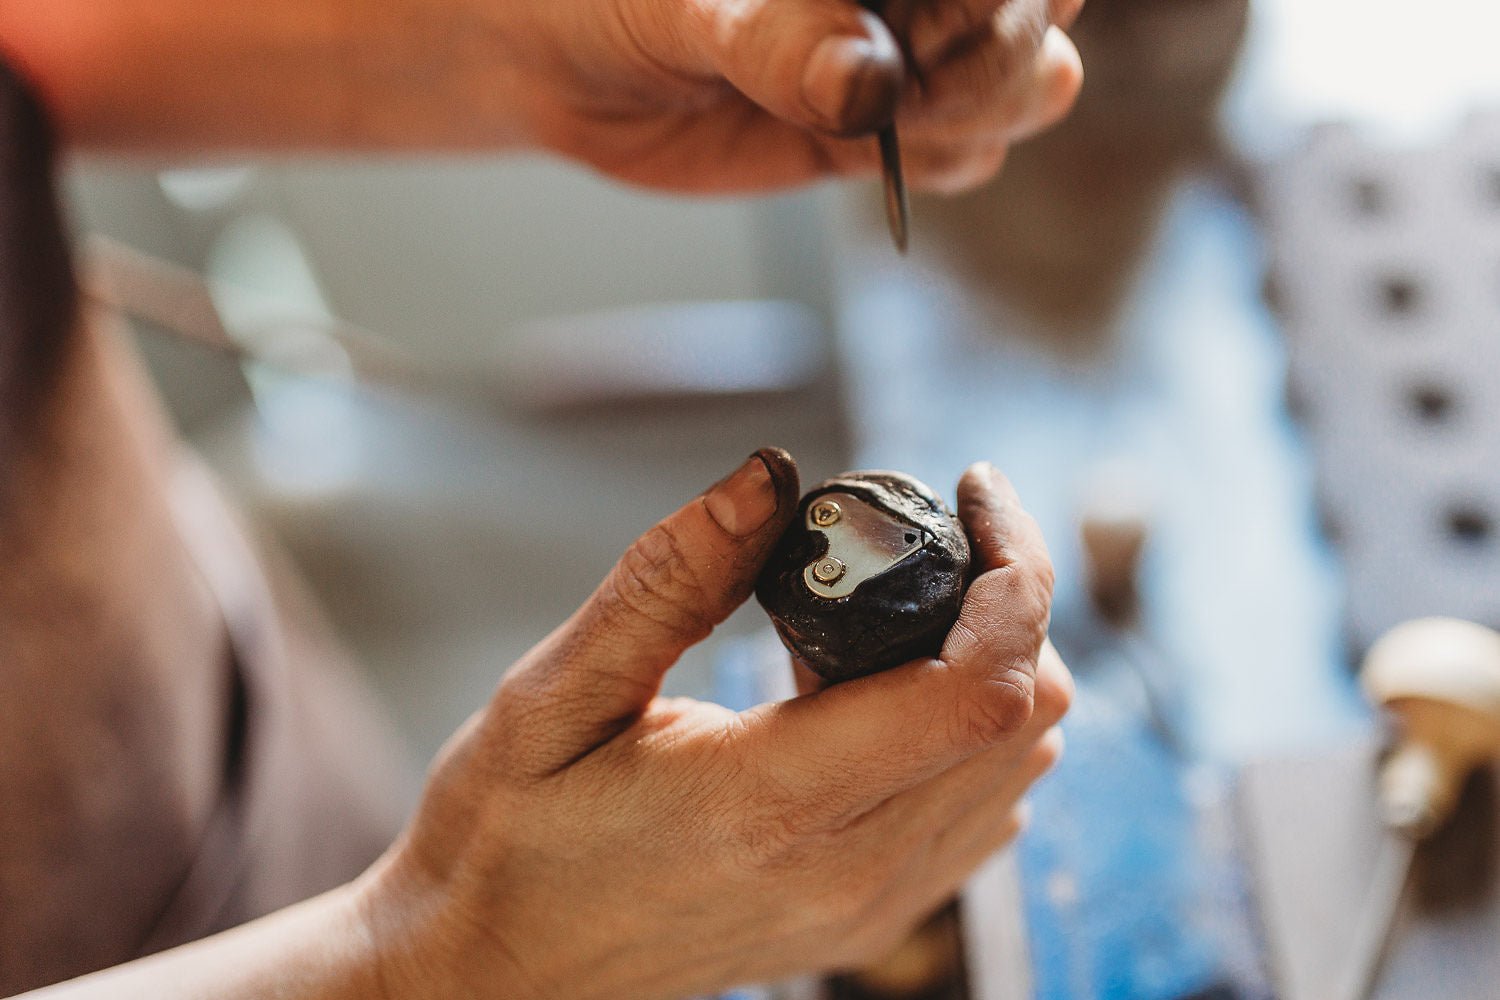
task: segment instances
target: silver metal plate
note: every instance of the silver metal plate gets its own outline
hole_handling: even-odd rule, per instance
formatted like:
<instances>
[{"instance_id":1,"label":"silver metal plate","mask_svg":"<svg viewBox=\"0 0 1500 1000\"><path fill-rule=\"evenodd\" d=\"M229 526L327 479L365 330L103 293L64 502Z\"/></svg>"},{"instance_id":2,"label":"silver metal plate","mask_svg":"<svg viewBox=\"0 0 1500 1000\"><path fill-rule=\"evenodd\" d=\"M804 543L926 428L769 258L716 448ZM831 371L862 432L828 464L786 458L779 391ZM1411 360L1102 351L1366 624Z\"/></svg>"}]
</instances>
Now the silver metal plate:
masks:
<instances>
[{"instance_id":1,"label":"silver metal plate","mask_svg":"<svg viewBox=\"0 0 1500 1000\"><path fill-rule=\"evenodd\" d=\"M932 537L930 532L895 518L884 511L849 493L830 492L808 507L804 520L807 530L824 534L828 540L828 551L804 569L804 582L813 594L821 598L834 599L846 597L864 582L888 571L923 547ZM827 505L836 504L836 514L830 519Z\"/></svg>"}]
</instances>

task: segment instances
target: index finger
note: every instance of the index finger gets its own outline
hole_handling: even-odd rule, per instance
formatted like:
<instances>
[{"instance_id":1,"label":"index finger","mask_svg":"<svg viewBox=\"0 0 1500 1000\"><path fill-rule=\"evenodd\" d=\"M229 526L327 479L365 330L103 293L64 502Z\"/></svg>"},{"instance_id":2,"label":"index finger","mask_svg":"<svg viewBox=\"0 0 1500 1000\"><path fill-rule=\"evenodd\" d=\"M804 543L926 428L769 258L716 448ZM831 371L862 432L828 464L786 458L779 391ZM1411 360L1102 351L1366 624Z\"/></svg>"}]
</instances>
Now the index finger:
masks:
<instances>
[{"instance_id":1,"label":"index finger","mask_svg":"<svg viewBox=\"0 0 1500 1000\"><path fill-rule=\"evenodd\" d=\"M966 660L996 654L1006 661L1029 659L1032 674L1050 619L1054 574L1049 552L1038 524L1024 508L1011 482L987 461L970 467L959 482L957 497L958 514L968 533L976 575L967 592L959 618L939 655L944 659Z\"/></svg>"},{"instance_id":2,"label":"index finger","mask_svg":"<svg viewBox=\"0 0 1500 1000\"><path fill-rule=\"evenodd\" d=\"M850 819L1018 733L1032 715L1036 689L1036 670L1050 612L1052 569L1037 523L1025 512L1008 481L986 462L967 470L958 489L959 514L969 532L979 575L971 583L958 619L938 657L921 660L748 713L746 724L765 728L769 748L759 763L775 772L776 784L801 801L816 802L830 822Z\"/></svg>"}]
</instances>

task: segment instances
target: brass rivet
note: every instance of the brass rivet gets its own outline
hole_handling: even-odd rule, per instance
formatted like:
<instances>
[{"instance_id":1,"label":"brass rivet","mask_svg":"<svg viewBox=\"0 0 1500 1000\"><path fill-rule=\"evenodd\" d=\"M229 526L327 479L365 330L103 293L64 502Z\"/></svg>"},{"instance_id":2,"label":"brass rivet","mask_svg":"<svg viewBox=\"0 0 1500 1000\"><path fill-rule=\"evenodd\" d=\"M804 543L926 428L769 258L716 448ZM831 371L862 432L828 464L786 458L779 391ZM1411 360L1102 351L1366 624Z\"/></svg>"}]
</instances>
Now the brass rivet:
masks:
<instances>
[{"instance_id":1,"label":"brass rivet","mask_svg":"<svg viewBox=\"0 0 1500 1000\"><path fill-rule=\"evenodd\" d=\"M841 508L837 502L830 500L823 500L816 503L812 510L812 520L815 525L821 527L827 527L837 522L841 516Z\"/></svg>"},{"instance_id":2,"label":"brass rivet","mask_svg":"<svg viewBox=\"0 0 1500 1000\"><path fill-rule=\"evenodd\" d=\"M819 582L825 584L831 584L842 578L847 569L844 563L835 557L826 557L814 563L813 576Z\"/></svg>"}]
</instances>

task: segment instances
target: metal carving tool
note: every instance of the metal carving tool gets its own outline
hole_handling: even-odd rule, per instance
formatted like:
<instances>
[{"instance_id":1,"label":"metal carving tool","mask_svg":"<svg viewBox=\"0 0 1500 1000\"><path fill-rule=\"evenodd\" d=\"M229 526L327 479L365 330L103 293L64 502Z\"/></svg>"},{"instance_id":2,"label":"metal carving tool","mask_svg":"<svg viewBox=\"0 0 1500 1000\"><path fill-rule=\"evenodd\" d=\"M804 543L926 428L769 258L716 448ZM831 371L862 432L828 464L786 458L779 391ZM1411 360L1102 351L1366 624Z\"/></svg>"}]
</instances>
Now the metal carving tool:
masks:
<instances>
[{"instance_id":1,"label":"metal carving tool","mask_svg":"<svg viewBox=\"0 0 1500 1000\"><path fill-rule=\"evenodd\" d=\"M909 239L909 205L902 169L899 142L895 125L891 124L881 129L878 138L882 165L885 211L893 242L900 253L906 253Z\"/></svg>"},{"instance_id":2,"label":"metal carving tool","mask_svg":"<svg viewBox=\"0 0 1500 1000\"><path fill-rule=\"evenodd\" d=\"M882 170L885 211L888 224L895 247L903 255L907 250L909 239L909 204L902 168L899 140L895 124L893 122L878 131L878 141ZM866 9L883 16L883 8L887 6L886 0L862 0ZM903 46L903 58L909 68L913 63Z\"/></svg>"}]
</instances>

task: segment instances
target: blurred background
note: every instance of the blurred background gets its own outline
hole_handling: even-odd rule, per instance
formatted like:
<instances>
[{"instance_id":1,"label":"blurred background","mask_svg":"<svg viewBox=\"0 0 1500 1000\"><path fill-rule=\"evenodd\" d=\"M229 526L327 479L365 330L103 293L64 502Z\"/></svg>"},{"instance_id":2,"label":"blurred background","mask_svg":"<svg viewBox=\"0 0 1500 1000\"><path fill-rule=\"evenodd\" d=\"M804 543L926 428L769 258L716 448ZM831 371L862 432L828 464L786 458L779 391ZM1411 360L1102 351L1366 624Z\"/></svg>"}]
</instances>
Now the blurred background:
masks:
<instances>
[{"instance_id":1,"label":"blurred background","mask_svg":"<svg viewBox=\"0 0 1500 1000\"><path fill-rule=\"evenodd\" d=\"M421 360L430 392L358 384L334 343L314 379L277 365L232 361L143 326L139 339L179 425L247 509L282 539L386 697L415 752L425 758L488 693L504 667L575 608L632 538L766 443L792 450L808 485L850 467L899 467L949 495L964 465L985 458L1002 466L1044 526L1060 573L1054 636L1085 684L1074 726L1141 722L1156 742L1138 769L1169 760L1173 783L1157 812L1179 826L1229 792L1191 777L1287 750L1333 746L1371 728L1350 669L1380 630L1415 614L1448 613L1500 625L1500 443L1496 322L1500 307L1500 10L1487 1L1091 0L1075 32L1089 78L1077 114L1052 134L1018 149L998 182L961 200L916 199L910 257L890 249L872 186L829 186L758 200L675 201L624 189L557 162L532 158L269 163L166 170L86 160L71 167L68 186L78 225L206 275L228 327L258 354L274 353L277 329L318 332L336 321L377 333ZM1033 951L1039 995L1178 996L1225 979L1223 954L1207 959L1180 935L1154 953L1133 945L1128 963L1101 945L1092 968L1119 988L1077 987L1073 953ZM746 701L744 661L765 656L765 617L752 605L669 675L671 691ZM1027 904L1035 941L1081 906L1060 834L1021 865L1045 891ZM1095 756L1091 770L1057 782L1100 814L1133 808L1106 753ZM1151 901L1165 919L1239 889L1191 883ZM1176 842L1166 835L1132 871L1159 886ZM1064 832L1089 819L1042 803Z\"/></svg>"},{"instance_id":2,"label":"blurred background","mask_svg":"<svg viewBox=\"0 0 1500 1000\"><path fill-rule=\"evenodd\" d=\"M1016 152L1007 175L959 204L918 201L914 258L889 253L863 186L747 200L674 200L624 189L559 162L526 157L463 160L268 163L160 170L111 162L76 163L69 184L77 224L209 276L232 327L245 331L338 317L395 341L442 371L480 382L455 403L243 366L145 329L141 341L184 433L293 551L348 639L376 674L419 752L428 753L486 693L501 669L572 609L633 536L766 442L792 449L809 483L855 464L898 465L949 491L964 463L986 457L1003 463L1041 516L1066 567L1078 502L1093 464L1124 466L1179 517L1220 523L1227 514L1184 478L1192 453L1161 454L1209 402L1172 396L1162 378L1200 384L1223 420L1248 426L1191 429L1257 485L1257 523L1272 500L1290 545L1309 509L1308 466L1279 420L1283 358L1259 299L1263 248L1242 197L1245 168L1295 160L1320 125L1349 122L1376 148L1439 143L1500 97L1500 75L1488 51L1500 14L1480 0L1441 0L1416 17L1404 3L1196 0L1093 0L1079 30L1089 76L1079 113L1053 135ZM997 362L964 385L963 414L947 413L934 396L950 381L935 326L958 327ZM708 693L708 650L671 677L677 689ZM1327 645L1310 621L1295 638L1294 675ZM1211 568L1262 581L1261 566L1235 571L1222 551ZM1203 594L1198 582L1162 580L1161 588ZM759 627L754 613L730 623L729 634ZM1298 558L1283 575L1310 575Z\"/></svg>"}]
</instances>

